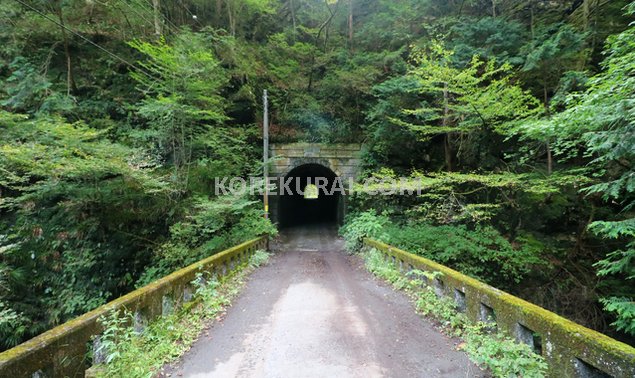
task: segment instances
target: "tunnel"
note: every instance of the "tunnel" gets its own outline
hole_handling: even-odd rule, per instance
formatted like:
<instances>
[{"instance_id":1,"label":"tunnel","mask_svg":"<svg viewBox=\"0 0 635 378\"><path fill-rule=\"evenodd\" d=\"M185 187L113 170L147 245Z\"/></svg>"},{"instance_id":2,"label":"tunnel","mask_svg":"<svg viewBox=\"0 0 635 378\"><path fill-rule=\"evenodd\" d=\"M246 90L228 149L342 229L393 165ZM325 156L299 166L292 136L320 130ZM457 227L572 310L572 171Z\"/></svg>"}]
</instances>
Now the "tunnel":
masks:
<instances>
[{"instance_id":1,"label":"tunnel","mask_svg":"<svg viewBox=\"0 0 635 378\"><path fill-rule=\"evenodd\" d=\"M337 176L331 169L319 164L304 164L293 169L284 178L290 190L279 194L279 224L281 228L300 226L311 224L318 224L337 223L340 217L338 210L341 200L341 191L337 190L333 191L334 185L336 185ZM318 178L324 178L320 181L325 185L319 185Z\"/></svg>"}]
</instances>

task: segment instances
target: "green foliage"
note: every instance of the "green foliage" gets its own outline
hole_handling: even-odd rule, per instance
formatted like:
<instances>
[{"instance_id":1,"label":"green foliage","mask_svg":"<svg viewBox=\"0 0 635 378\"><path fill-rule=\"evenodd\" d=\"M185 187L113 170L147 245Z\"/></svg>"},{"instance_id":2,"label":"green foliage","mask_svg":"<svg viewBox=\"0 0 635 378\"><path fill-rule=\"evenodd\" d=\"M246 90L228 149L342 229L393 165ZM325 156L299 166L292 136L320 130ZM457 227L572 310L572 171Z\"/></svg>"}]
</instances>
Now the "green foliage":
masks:
<instances>
[{"instance_id":1,"label":"green foliage","mask_svg":"<svg viewBox=\"0 0 635 378\"><path fill-rule=\"evenodd\" d=\"M384 227L388 224L389 220L385 215L378 215L375 210L368 210L368 211L357 214L348 215L344 226L340 228L340 234L345 238L345 248L350 252L354 252L360 249L364 238L376 238L381 239L383 234Z\"/></svg>"},{"instance_id":2,"label":"green foliage","mask_svg":"<svg viewBox=\"0 0 635 378\"><path fill-rule=\"evenodd\" d=\"M554 63L554 60L576 53L583 40L583 35L577 32L574 28L569 25L554 25L541 31L542 33L536 41L532 43L524 69L526 70L539 69L546 69L553 68L547 66Z\"/></svg>"},{"instance_id":3,"label":"green foliage","mask_svg":"<svg viewBox=\"0 0 635 378\"><path fill-rule=\"evenodd\" d=\"M9 348L20 343L20 342L27 332L29 325L28 326L29 319L10 308L1 301L0 302L0 336L2 340L0 347Z\"/></svg>"},{"instance_id":4,"label":"green foliage","mask_svg":"<svg viewBox=\"0 0 635 378\"><path fill-rule=\"evenodd\" d=\"M526 249L521 246L516 248L493 228L488 226L477 226L473 231L462 225L456 226L433 226L426 224L414 224L406 227L390 225L385 231L388 235L389 242L411 252L430 258L438 262L452 267L466 274L473 276L498 287L508 288L521 281L532 269L541 264L540 256L536 254L534 250Z\"/></svg>"},{"instance_id":5,"label":"green foliage","mask_svg":"<svg viewBox=\"0 0 635 378\"><path fill-rule=\"evenodd\" d=\"M385 256L376 250L370 250L363 255L366 268L372 273L393 285L395 287L401 289L405 289L411 281L399 273L399 271L392 265L386 263ZM414 282L412 286L414 288Z\"/></svg>"},{"instance_id":6,"label":"green foliage","mask_svg":"<svg viewBox=\"0 0 635 378\"><path fill-rule=\"evenodd\" d=\"M427 147L426 143L422 142L415 131L398 125L393 122L395 115L401 113L401 108L413 108L418 106L415 93L418 86L417 81L411 76L404 75L388 79L372 87L372 94L375 98L375 102L369 106L366 112L367 123L364 127L368 140L365 145L365 150L366 165L373 167L389 166L395 168L403 169L412 166L419 166L429 160L429 154L413 154L412 151L422 151ZM402 120L412 122L417 120L411 116L403 115Z\"/></svg>"},{"instance_id":7,"label":"green foliage","mask_svg":"<svg viewBox=\"0 0 635 378\"><path fill-rule=\"evenodd\" d=\"M238 244L262 235L276 236L277 232L276 228L269 220L264 218L263 210L258 205L260 201L252 201L242 197L222 196L214 199L200 198L196 199L192 207L191 214L187 216L185 221L178 222L170 227L170 237L168 241L157 248L152 259L137 285L142 286L147 284L178 269L182 268L233 245Z\"/></svg>"},{"instance_id":8,"label":"green foliage","mask_svg":"<svg viewBox=\"0 0 635 378\"><path fill-rule=\"evenodd\" d=\"M431 101L416 109L408 109L405 113L414 115L420 120L420 124L405 124L425 137L431 135L455 132L468 132L478 128L485 129L500 130L502 125L508 122L528 117L539 113L537 100L512 80L513 76L512 66L508 63L497 66L495 59L485 62L475 55L465 69L458 69L451 66L452 52L446 50L437 42L430 46L430 52L420 52L415 54L414 60L415 64L410 73L418 82L417 93L429 97Z\"/></svg>"},{"instance_id":9,"label":"green foliage","mask_svg":"<svg viewBox=\"0 0 635 378\"><path fill-rule=\"evenodd\" d=\"M39 114L53 114L72 111L74 107L73 99L69 97L56 92L51 88L52 84L45 75L41 74L35 66L24 57L18 55L8 67L13 72L7 79L3 88L6 93L7 98L1 101L0 104L7 107L16 112L27 112Z\"/></svg>"},{"instance_id":10,"label":"green foliage","mask_svg":"<svg viewBox=\"0 0 635 378\"><path fill-rule=\"evenodd\" d=\"M359 184L353 186L350 206L357 211L363 211L368 207L391 213L396 218L423 220L435 224L460 224L476 225L491 224L502 225L501 230L510 228L510 219L521 217L529 222L540 224L545 221L560 218L565 210L571 206L571 198L577 195L575 188L581 187L590 180L576 172L559 172L547 177L535 174L504 172L463 173L455 172L415 172L406 178L385 177L383 182ZM537 208L541 209L540 219L535 221L531 219ZM401 195L402 190L414 193L420 190L421 195ZM381 192L387 195L373 195ZM373 173L373 177L382 178ZM528 229L533 232L538 229Z\"/></svg>"},{"instance_id":11,"label":"green foliage","mask_svg":"<svg viewBox=\"0 0 635 378\"><path fill-rule=\"evenodd\" d=\"M168 216L167 200L171 194L171 189L144 166L144 159L138 151L103 140L99 132L80 123L69 124L57 119L35 119L2 112L0 126L0 189L3 194L0 205L3 216L0 226L4 249L8 243L13 248L0 254L0 264L16 272L7 283L7 289L0 291L0 297L12 310L28 319L30 323L26 330L6 339L16 341L22 337L36 334L44 328L92 309L129 288L148 247L145 238L152 237L161 229L161 225L152 224L149 219ZM31 272L28 276L19 272Z\"/></svg>"},{"instance_id":12,"label":"green foliage","mask_svg":"<svg viewBox=\"0 0 635 378\"><path fill-rule=\"evenodd\" d=\"M454 25L450 31L451 38L449 38L448 45L454 52L452 59L458 65L462 67L470 64L474 55L486 60L495 60L499 62L508 62L516 67L524 62L524 57L520 53L520 49L525 42L526 30L521 24L514 20L507 20L503 18L489 17L484 17L473 20L461 20Z\"/></svg>"},{"instance_id":13,"label":"green foliage","mask_svg":"<svg viewBox=\"0 0 635 378\"><path fill-rule=\"evenodd\" d=\"M526 56L525 63L523 67L524 71L530 72L537 76L536 81L542 86L545 105L547 105L547 92L553 89L560 79L560 75L564 72L568 71L568 67L573 67L580 57L585 35L579 32L573 27L567 24L562 25L552 24L539 29L535 38L524 48Z\"/></svg>"},{"instance_id":14,"label":"green foliage","mask_svg":"<svg viewBox=\"0 0 635 378\"><path fill-rule=\"evenodd\" d=\"M540 378L546 376L547 364L542 357L534 353L528 345L519 343L509 337L499 333L495 335L488 335L487 333L489 328L487 324L480 323L475 325L467 327L463 335L466 342L465 351L472 360L478 364L486 366L490 369L494 377L499 377L503 378L512 377Z\"/></svg>"},{"instance_id":15,"label":"green foliage","mask_svg":"<svg viewBox=\"0 0 635 378\"><path fill-rule=\"evenodd\" d=\"M261 221L261 212L247 200L209 198L215 177L251 175L260 170L261 92L269 92L272 141L364 142L363 168L368 172L390 167L398 176L425 171L423 196L370 196L358 190L350 203L354 213L374 208L402 223L407 218L439 225L493 226L514 243L548 252L550 276L530 284L545 288L535 293L567 292L552 303L575 303L567 316L583 316L598 328L606 323L595 309L581 309L573 295L632 298L632 280L627 279L632 261L632 237L619 231L632 216L633 30L622 8L635 9L628 1L524 2L354 0L350 15L346 2L303 0L160 1L155 25L152 2L136 0L110 2L73 0L27 2L51 19L64 23L66 29L13 0L0 0L0 107L30 117L0 112L0 301L25 321L0 336L11 345L131 289L136 284L259 233L271 233L271 225ZM544 178L541 160L550 152L557 163L552 175ZM598 286L592 264L600 260L597 269L608 272ZM544 116L529 92L542 100L550 117ZM204 221L195 217L207 213L229 219ZM353 240L376 231L360 228ZM580 290L563 290L567 282L576 282ZM609 34L604 63L600 64L605 38ZM454 173L439 175L444 165Z\"/></svg>"},{"instance_id":16,"label":"green foliage","mask_svg":"<svg viewBox=\"0 0 635 378\"><path fill-rule=\"evenodd\" d=\"M535 267L543 264L538 251L530 246L526 247L522 245L515 247L491 226L477 226L472 230L463 225L452 225L436 226L424 223L418 223L404 225L391 223L386 216L378 216L373 209L353 217L349 217L340 232L345 237L347 249L351 251L358 250L364 237L371 237L391 244L408 251L428 258L501 288L508 288L519 282Z\"/></svg>"},{"instance_id":17,"label":"green foliage","mask_svg":"<svg viewBox=\"0 0 635 378\"><path fill-rule=\"evenodd\" d=\"M616 326L634 335L635 323L630 315L632 308L632 282L635 270L635 251L633 239L635 230L632 212L635 196L635 169L631 163L635 157L635 113L632 101L632 94L635 89L635 80L631 74L635 66L635 46L632 41L635 36L635 27L632 26L623 32L609 38L607 45L607 59L602 63L603 71L588 80L588 89L583 93L573 93L567 98L568 108L552 118L533 125L533 128L558 141L559 153L565 160L577 157L581 149L584 156L593 158L590 165L595 176L600 180L582 190L590 196L600 196L605 201L611 201L620 208L621 214L613 220L592 222L589 227L591 231L606 238L622 238L627 248L610 253L596 264L599 269L598 274L602 276L614 275L626 278L621 284L618 280L613 282L611 290L619 294L603 301L608 310L617 314ZM623 300L622 293L631 298ZM553 46L549 51L558 50ZM529 133L526 128L523 133Z\"/></svg>"},{"instance_id":18,"label":"green foliage","mask_svg":"<svg viewBox=\"0 0 635 378\"><path fill-rule=\"evenodd\" d=\"M257 268L267 263L271 257L273 255L272 254L264 250L257 250L250 258L249 262L249 266L252 268Z\"/></svg>"},{"instance_id":19,"label":"green foliage","mask_svg":"<svg viewBox=\"0 0 635 378\"><path fill-rule=\"evenodd\" d=\"M169 158L175 169L174 181L187 188L187 173L194 151L194 143L214 135L208 135L214 126L218 125L227 119L224 110L226 106L220 91L227 82L227 77L218 60L206 46L211 38L199 33L181 32L170 45L164 39L155 44L138 41L129 42L130 46L149 57L149 61L138 62L143 69L132 73L132 77L138 82L140 91L146 96L138 106L138 114L147 120L149 128L141 133L144 139L150 139L164 160Z\"/></svg>"},{"instance_id":20,"label":"green foliage","mask_svg":"<svg viewBox=\"0 0 635 378\"><path fill-rule=\"evenodd\" d=\"M632 298L622 297L609 297L601 299L601 303L603 304L605 310L614 315L616 319L612 324L616 329L632 335L635 334L635 303Z\"/></svg>"}]
</instances>

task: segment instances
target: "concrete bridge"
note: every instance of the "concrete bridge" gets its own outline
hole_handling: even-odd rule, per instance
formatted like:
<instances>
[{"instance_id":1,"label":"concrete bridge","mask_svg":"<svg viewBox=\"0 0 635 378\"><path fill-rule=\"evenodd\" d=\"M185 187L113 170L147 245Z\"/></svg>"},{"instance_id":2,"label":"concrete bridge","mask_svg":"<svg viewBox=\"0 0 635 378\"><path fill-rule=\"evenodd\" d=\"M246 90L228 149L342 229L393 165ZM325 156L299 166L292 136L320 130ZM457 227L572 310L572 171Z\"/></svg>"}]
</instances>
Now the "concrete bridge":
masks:
<instances>
[{"instance_id":1,"label":"concrete bridge","mask_svg":"<svg viewBox=\"0 0 635 378\"><path fill-rule=\"evenodd\" d=\"M309 180L318 177L326 178L328 187L332 187L336 177L346 183L350 179L356 179L360 172L361 164L361 152L362 146L358 144L333 144L295 143L293 144L274 144L270 146L270 154L272 161L270 173L270 177L277 178L286 178L292 181L291 187L295 187L296 180L300 181L299 186L304 188ZM309 222L342 222L346 206L345 196L336 195L329 196L324 193L320 193L317 199L307 199L299 193L285 196L276 195L270 197L270 212L272 220L282 226L303 224Z\"/></svg>"},{"instance_id":2,"label":"concrete bridge","mask_svg":"<svg viewBox=\"0 0 635 378\"><path fill-rule=\"evenodd\" d=\"M203 335L178 363L165 369L173 376L196 377L261 377L294 376L381 377L385 376L450 377L481 377L490 376L468 360L465 354L457 350L458 341L444 336L429 321L418 316L407 297L374 279L360 267L360 261L346 253L336 235L337 229L332 225L288 228L271 248L277 252L270 264L254 273L246 287L221 323L213 323L208 335ZM428 282L438 294L456 302L456 310L464 312L471 321L487 321L518 342L527 344L544 357L549 368L547 377L600 377L635 378L635 348L610 338L434 262L373 240L365 239L365 248L375 248L404 272L414 269L437 273L434 282ZM53 329L10 350L0 353L0 378L84 377L105 362L104 354L99 352L99 335L104 331L98 319L114 310L126 310L134 313L134 327L141 332L153 319L170 313L193 298L194 281L201 272L222 276L236 268L258 249L267 248L267 239L259 238L231 248L185 268Z\"/></svg>"},{"instance_id":3,"label":"concrete bridge","mask_svg":"<svg viewBox=\"0 0 635 378\"><path fill-rule=\"evenodd\" d=\"M334 223L343 218L346 196L320 193L311 198L298 194L271 197L270 213L283 228L282 236L272 248L277 253L270 265L256 272L244 292L229 311L222 324L210 331L211 338L202 337L177 365L169 368L173 376L210 377L255 376L346 376L375 377L386 376L475 377L488 376L456 349L456 341L441 334L430 321L420 318L405 296L378 282L360 267L360 261L345 253ZM415 269L440 273L430 284L438 295L455 301L457 311L462 311L473 322L494 320L497 328L542 355L549 366L549 377L600 377L635 378L635 348L610 338L439 264L379 242L367 239L363 242L366 248L375 248L404 272ZM269 240L259 237L209 257L55 328L10 350L0 353L0 378L84 377L88 368L105 363L103 354L87 352L99 350L99 336L104 331L97 319L115 310L123 309L134 313L134 328L140 330L152 320L170 313L193 298L195 278L202 272L222 277L243 264L258 249L268 248ZM272 165L271 177L288 178L304 186L314 177L324 177L331 183L337 179L356 178L360 171L361 145L286 144L271 146ZM312 220L329 226L310 225Z\"/></svg>"}]
</instances>

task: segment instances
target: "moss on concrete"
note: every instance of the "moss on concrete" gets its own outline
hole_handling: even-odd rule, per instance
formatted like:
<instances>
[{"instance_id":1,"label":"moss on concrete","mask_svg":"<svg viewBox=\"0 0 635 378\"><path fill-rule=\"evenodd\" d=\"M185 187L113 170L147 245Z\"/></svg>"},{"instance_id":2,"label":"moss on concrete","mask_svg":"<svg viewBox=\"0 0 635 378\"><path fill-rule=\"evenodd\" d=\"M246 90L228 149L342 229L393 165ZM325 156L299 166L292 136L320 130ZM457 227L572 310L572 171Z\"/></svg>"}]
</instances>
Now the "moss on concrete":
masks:
<instances>
[{"instance_id":1,"label":"moss on concrete","mask_svg":"<svg viewBox=\"0 0 635 378\"><path fill-rule=\"evenodd\" d=\"M149 318L160 316L163 296L168 295L177 299L182 293L176 293L195 279L198 272L205 271L211 272L217 267L228 263L231 259L244 253L250 254L257 249L267 248L267 237L261 237L241 244L202 260L121 297L85 314L67 322L0 354L0 377L30 377L34 372L53 370L54 376L83 376L87 344L94 335L98 335L102 331L98 319L112 311L122 309L132 312L139 311Z\"/></svg>"},{"instance_id":2,"label":"moss on concrete","mask_svg":"<svg viewBox=\"0 0 635 378\"><path fill-rule=\"evenodd\" d=\"M635 348L571 321L545 309L474 279L433 261L404 251L381 242L366 238L365 245L377 249L398 260L422 270L441 272L446 292L456 288L465 293L468 308L467 314L474 321L480 321L479 307L481 302L494 309L499 328L515 337L516 323L519 323L540 335L543 341L543 353L549 365L549 376L570 377L576 376L575 367L575 358L580 359L617 378L635 378Z\"/></svg>"}]
</instances>

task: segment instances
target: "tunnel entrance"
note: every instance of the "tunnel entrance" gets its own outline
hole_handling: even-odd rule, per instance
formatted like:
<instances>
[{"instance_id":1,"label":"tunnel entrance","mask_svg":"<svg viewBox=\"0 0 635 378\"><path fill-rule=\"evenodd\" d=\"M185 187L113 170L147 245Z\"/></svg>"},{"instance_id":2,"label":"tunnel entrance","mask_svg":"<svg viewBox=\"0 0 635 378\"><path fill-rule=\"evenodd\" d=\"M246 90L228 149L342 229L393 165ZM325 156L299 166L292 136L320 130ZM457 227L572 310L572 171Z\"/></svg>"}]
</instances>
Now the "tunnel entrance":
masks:
<instances>
[{"instance_id":1,"label":"tunnel entrance","mask_svg":"<svg viewBox=\"0 0 635 378\"><path fill-rule=\"evenodd\" d=\"M279 201L279 221L280 227L291 227L319 223L336 223L339 219L339 206L342 200L340 191L331 192L337 176L331 169L319 164L305 164L292 169L285 177L285 182L289 182L290 193L280 193ZM321 182L327 184L321 186L317 182L318 178L323 178Z\"/></svg>"}]
</instances>

